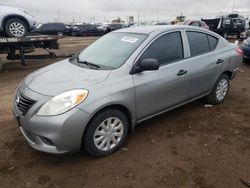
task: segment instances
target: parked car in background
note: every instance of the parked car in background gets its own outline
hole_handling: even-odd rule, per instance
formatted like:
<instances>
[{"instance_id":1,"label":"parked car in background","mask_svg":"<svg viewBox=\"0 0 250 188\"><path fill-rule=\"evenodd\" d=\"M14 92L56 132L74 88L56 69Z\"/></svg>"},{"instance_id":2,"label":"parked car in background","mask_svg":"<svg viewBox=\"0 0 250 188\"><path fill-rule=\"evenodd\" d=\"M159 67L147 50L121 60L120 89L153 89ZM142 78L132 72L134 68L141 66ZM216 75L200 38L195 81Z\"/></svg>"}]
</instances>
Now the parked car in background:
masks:
<instances>
[{"instance_id":1,"label":"parked car in background","mask_svg":"<svg viewBox=\"0 0 250 188\"><path fill-rule=\"evenodd\" d=\"M32 34L36 34L53 35L57 35L61 36L66 35L70 35L71 31L70 26L68 26L62 23L45 23L40 25L32 31Z\"/></svg>"},{"instance_id":2,"label":"parked car in background","mask_svg":"<svg viewBox=\"0 0 250 188\"><path fill-rule=\"evenodd\" d=\"M225 15L218 18L212 19L201 19L209 26L210 30L211 30L219 34L225 38L227 39L229 35L230 36L234 36L234 35L238 38L240 38L242 33L245 31L245 26L246 22L245 18L237 14L228 14L230 15Z\"/></svg>"},{"instance_id":3,"label":"parked car in background","mask_svg":"<svg viewBox=\"0 0 250 188\"><path fill-rule=\"evenodd\" d=\"M105 29L97 26L98 25L88 24L82 24L84 25L74 26L71 30L71 35L74 36L103 36L101 35L105 34Z\"/></svg>"},{"instance_id":4,"label":"parked car in background","mask_svg":"<svg viewBox=\"0 0 250 188\"><path fill-rule=\"evenodd\" d=\"M240 39L246 39L250 37L250 31L249 26L248 28L247 26L245 31L241 33Z\"/></svg>"},{"instance_id":5,"label":"parked car in background","mask_svg":"<svg viewBox=\"0 0 250 188\"><path fill-rule=\"evenodd\" d=\"M186 20L183 24L183 25L187 25L191 26L200 27L205 29L209 29L209 27L204 21L196 20Z\"/></svg>"},{"instance_id":6,"label":"parked car in background","mask_svg":"<svg viewBox=\"0 0 250 188\"><path fill-rule=\"evenodd\" d=\"M244 40L242 45L241 46L242 51L243 50L244 55L244 59L247 61L249 61L250 59L250 38L249 38L245 40Z\"/></svg>"},{"instance_id":7,"label":"parked car in background","mask_svg":"<svg viewBox=\"0 0 250 188\"><path fill-rule=\"evenodd\" d=\"M12 7L11 7L0 5L0 33L8 37L25 37L31 30L35 28L36 24L36 22L33 16L27 11L23 9Z\"/></svg>"},{"instance_id":8,"label":"parked car in background","mask_svg":"<svg viewBox=\"0 0 250 188\"><path fill-rule=\"evenodd\" d=\"M105 24L101 26L105 29L105 30L107 33L113 31L124 28L125 28L127 27L123 24L115 23L111 23L113 24Z\"/></svg>"},{"instance_id":9,"label":"parked car in background","mask_svg":"<svg viewBox=\"0 0 250 188\"><path fill-rule=\"evenodd\" d=\"M170 25L166 22L158 22L154 25Z\"/></svg>"},{"instance_id":10,"label":"parked car in background","mask_svg":"<svg viewBox=\"0 0 250 188\"><path fill-rule=\"evenodd\" d=\"M242 62L242 50L215 33L208 30L186 26L143 26L118 30L105 35L86 48L79 54L67 59L43 68L27 76L17 89L13 110L19 128L30 146L37 150L50 153L58 153L74 152L83 149L93 156L105 156L112 153L122 146L129 131L134 129L135 125L150 118L198 99L205 97L209 103L216 105L224 102L229 91L230 80L234 78Z\"/></svg>"}]
</instances>

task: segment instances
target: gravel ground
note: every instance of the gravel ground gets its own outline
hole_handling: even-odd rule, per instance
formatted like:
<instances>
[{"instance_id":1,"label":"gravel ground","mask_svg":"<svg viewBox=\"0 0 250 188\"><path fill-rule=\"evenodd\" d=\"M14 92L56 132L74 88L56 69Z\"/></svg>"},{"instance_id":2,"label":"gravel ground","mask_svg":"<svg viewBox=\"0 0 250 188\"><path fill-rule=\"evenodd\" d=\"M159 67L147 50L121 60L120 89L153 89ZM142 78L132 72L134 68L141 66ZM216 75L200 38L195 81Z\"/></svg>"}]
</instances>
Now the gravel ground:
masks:
<instances>
[{"instance_id":1,"label":"gravel ground","mask_svg":"<svg viewBox=\"0 0 250 188\"><path fill-rule=\"evenodd\" d=\"M51 155L38 152L30 148L19 131L13 118L11 109L13 102L15 88L27 74L41 67L55 62L56 60L28 62L29 66L23 68L19 62L6 63L0 73L0 182L0 187L101 187L163 187L208 188L214 187L237 188L245 187L239 180L250 181L250 94L250 64L243 64L237 77L232 81L229 95L226 101L221 105L205 108L205 100L199 100L145 122L137 126L134 132L130 134L123 148L112 155L104 158L94 158L82 153L59 155ZM61 40L61 50L55 52L59 54L76 52L90 44L96 38L67 38Z\"/></svg>"}]
</instances>

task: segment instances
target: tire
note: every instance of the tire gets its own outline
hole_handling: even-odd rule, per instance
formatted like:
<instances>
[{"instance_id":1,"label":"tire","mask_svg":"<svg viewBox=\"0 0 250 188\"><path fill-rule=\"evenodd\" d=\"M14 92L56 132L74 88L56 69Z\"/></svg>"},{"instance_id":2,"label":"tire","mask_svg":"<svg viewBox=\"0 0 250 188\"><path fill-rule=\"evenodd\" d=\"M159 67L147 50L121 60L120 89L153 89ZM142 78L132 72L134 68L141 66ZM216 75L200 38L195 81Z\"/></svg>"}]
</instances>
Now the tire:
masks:
<instances>
[{"instance_id":1,"label":"tire","mask_svg":"<svg viewBox=\"0 0 250 188\"><path fill-rule=\"evenodd\" d=\"M229 78L226 74L222 74L217 81L212 91L206 98L209 104L215 105L223 103L228 94L230 86L230 83ZM222 89L223 88L225 89Z\"/></svg>"},{"instance_id":2,"label":"tire","mask_svg":"<svg viewBox=\"0 0 250 188\"><path fill-rule=\"evenodd\" d=\"M62 31L58 31L57 34L59 36L64 36L64 32Z\"/></svg>"},{"instance_id":3,"label":"tire","mask_svg":"<svg viewBox=\"0 0 250 188\"><path fill-rule=\"evenodd\" d=\"M28 31L28 27L26 23L20 19L16 18L12 18L14 19L8 19L5 23L4 29L5 33L7 36L8 37L25 37L27 35Z\"/></svg>"},{"instance_id":4,"label":"tire","mask_svg":"<svg viewBox=\"0 0 250 188\"><path fill-rule=\"evenodd\" d=\"M226 32L223 33L223 38L228 39L228 33Z\"/></svg>"},{"instance_id":5,"label":"tire","mask_svg":"<svg viewBox=\"0 0 250 188\"><path fill-rule=\"evenodd\" d=\"M116 109L107 109L97 114L94 117L91 121L88 126L83 137L83 146L86 152L89 154L96 157L103 157L111 154L116 151L124 142L127 136L127 133L128 133L128 126L129 126L128 119L125 114L119 110ZM117 130L111 128L111 125L114 126L113 128L116 128ZM113 130L115 135L116 134L116 136L111 133ZM110 132L108 133L108 128ZM111 125L108 122L111 122ZM102 127L105 127L105 129L102 128ZM111 137L114 137L111 139ZM110 125L109 127L108 124ZM116 121L117 123L115 123ZM117 142L116 144L115 142ZM105 144L103 144L104 142Z\"/></svg>"}]
</instances>

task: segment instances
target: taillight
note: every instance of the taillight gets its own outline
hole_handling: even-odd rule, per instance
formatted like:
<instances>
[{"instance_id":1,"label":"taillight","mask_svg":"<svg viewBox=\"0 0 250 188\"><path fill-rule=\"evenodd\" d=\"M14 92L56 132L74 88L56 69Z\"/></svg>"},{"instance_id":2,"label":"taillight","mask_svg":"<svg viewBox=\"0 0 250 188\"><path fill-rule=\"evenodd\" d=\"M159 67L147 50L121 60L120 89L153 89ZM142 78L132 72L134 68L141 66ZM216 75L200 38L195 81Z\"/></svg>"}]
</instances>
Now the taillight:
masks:
<instances>
[{"instance_id":1,"label":"taillight","mask_svg":"<svg viewBox=\"0 0 250 188\"><path fill-rule=\"evenodd\" d=\"M244 55L244 53L242 49L238 47L236 50L237 53L242 56Z\"/></svg>"}]
</instances>

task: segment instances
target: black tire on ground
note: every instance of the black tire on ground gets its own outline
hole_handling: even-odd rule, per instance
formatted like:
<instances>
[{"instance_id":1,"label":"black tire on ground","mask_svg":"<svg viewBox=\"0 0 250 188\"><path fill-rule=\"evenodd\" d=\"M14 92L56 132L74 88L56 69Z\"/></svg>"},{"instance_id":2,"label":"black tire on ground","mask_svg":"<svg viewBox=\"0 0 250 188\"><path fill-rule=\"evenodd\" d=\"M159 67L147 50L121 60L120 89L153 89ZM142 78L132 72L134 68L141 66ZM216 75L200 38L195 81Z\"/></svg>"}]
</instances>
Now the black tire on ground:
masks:
<instances>
[{"instance_id":1,"label":"black tire on ground","mask_svg":"<svg viewBox=\"0 0 250 188\"><path fill-rule=\"evenodd\" d=\"M20 19L18 18L11 18L13 19L8 19L5 23L4 27L4 31L7 37L25 37L27 35L28 31L28 27L26 23ZM11 24L13 24L14 23L18 23L23 26L23 34L19 36L16 35L11 32L9 28Z\"/></svg>"},{"instance_id":2,"label":"black tire on ground","mask_svg":"<svg viewBox=\"0 0 250 188\"><path fill-rule=\"evenodd\" d=\"M228 39L228 33L226 32L223 33L223 38Z\"/></svg>"},{"instance_id":3,"label":"black tire on ground","mask_svg":"<svg viewBox=\"0 0 250 188\"><path fill-rule=\"evenodd\" d=\"M223 103L228 94L230 86L230 82L229 78L226 74L222 74L218 79L212 91L206 98L206 99L209 104L215 105ZM226 94L223 99L218 99L216 94L217 88L221 80L226 80L228 84L228 88Z\"/></svg>"},{"instance_id":4,"label":"black tire on ground","mask_svg":"<svg viewBox=\"0 0 250 188\"><path fill-rule=\"evenodd\" d=\"M94 116L88 125L88 127L87 127L84 135L83 136L83 149L89 154L93 156L99 157L103 157L111 154L121 147L120 146L124 143L128 133L129 124L127 116L121 111L116 109L108 109L103 111L102 111ZM95 146L94 139L94 135L96 130L102 122L108 118L110 117L115 117L120 119L123 125L123 134L121 139L116 146L108 151L103 151L99 149Z\"/></svg>"},{"instance_id":5,"label":"black tire on ground","mask_svg":"<svg viewBox=\"0 0 250 188\"><path fill-rule=\"evenodd\" d=\"M64 32L62 31L58 31L57 34L59 36L64 36Z\"/></svg>"}]
</instances>

